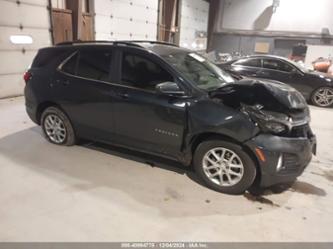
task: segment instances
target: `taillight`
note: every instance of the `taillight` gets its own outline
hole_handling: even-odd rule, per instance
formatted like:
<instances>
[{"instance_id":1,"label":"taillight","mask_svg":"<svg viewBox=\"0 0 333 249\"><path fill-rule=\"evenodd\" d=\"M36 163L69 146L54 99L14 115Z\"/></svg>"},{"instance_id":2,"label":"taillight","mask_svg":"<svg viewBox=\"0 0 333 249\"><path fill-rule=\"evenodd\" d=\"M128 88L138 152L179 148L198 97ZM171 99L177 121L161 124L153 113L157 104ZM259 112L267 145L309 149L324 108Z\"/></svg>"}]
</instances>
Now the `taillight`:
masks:
<instances>
[{"instance_id":1,"label":"taillight","mask_svg":"<svg viewBox=\"0 0 333 249\"><path fill-rule=\"evenodd\" d=\"M25 82L27 83L32 77L32 74L28 71L25 72L23 77Z\"/></svg>"}]
</instances>

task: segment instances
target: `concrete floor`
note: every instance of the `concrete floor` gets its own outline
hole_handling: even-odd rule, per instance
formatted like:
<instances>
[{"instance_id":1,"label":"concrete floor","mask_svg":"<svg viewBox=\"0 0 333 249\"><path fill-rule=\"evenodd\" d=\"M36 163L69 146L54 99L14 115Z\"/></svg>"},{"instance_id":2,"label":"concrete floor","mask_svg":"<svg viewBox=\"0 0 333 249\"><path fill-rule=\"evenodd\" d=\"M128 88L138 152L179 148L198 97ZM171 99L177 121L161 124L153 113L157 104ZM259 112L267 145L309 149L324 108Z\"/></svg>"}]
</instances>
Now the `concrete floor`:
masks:
<instances>
[{"instance_id":1,"label":"concrete floor","mask_svg":"<svg viewBox=\"0 0 333 249\"><path fill-rule=\"evenodd\" d=\"M106 146L89 144L71 147L63 147L50 144L41 136L41 130L30 121L25 112L23 98L0 100L0 241L332 241L333 234L333 109L321 109L312 107L312 125L319 139L318 154L304 174L292 188L279 194L267 190L263 196L256 198L247 193L243 196L229 196L214 192L200 185L192 173L174 164L139 154ZM150 164L153 160L155 167Z\"/></svg>"}]
</instances>

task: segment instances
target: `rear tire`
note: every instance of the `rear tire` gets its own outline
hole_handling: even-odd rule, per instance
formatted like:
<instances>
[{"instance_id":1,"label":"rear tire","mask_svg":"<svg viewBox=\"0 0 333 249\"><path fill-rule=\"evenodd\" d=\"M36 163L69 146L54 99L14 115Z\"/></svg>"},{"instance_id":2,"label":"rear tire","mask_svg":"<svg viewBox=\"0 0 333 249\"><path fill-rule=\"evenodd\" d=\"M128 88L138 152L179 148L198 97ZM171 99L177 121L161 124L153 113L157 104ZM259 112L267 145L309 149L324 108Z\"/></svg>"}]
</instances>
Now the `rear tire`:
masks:
<instances>
[{"instance_id":1,"label":"rear tire","mask_svg":"<svg viewBox=\"0 0 333 249\"><path fill-rule=\"evenodd\" d=\"M48 141L54 144L60 145L73 146L76 142L76 138L74 130L72 125L70 121L66 115L63 111L56 107L49 107L42 112L41 120L41 124L44 134Z\"/></svg>"},{"instance_id":2,"label":"rear tire","mask_svg":"<svg viewBox=\"0 0 333 249\"><path fill-rule=\"evenodd\" d=\"M194 154L193 162L195 170L200 179L210 188L219 192L236 195L239 194L243 194L254 182L256 175L256 168L255 164L248 154L239 145L229 142L217 140L211 140L200 143Z\"/></svg>"}]
</instances>

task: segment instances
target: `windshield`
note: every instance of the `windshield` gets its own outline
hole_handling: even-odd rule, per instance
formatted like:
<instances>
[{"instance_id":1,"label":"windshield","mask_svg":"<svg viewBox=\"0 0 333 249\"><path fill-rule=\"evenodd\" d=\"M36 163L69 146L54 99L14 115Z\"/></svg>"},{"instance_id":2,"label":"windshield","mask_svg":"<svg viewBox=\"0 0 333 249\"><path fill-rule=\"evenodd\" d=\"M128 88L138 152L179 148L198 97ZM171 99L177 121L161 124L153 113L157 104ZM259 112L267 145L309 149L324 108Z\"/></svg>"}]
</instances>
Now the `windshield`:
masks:
<instances>
[{"instance_id":1,"label":"windshield","mask_svg":"<svg viewBox=\"0 0 333 249\"><path fill-rule=\"evenodd\" d=\"M191 52L177 52L179 53L165 55L162 57L181 73L188 80L195 85L201 89L209 91L215 90L227 84L235 82L231 76L209 61L205 58L198 54Z\"/></svg>"}]
</instances>

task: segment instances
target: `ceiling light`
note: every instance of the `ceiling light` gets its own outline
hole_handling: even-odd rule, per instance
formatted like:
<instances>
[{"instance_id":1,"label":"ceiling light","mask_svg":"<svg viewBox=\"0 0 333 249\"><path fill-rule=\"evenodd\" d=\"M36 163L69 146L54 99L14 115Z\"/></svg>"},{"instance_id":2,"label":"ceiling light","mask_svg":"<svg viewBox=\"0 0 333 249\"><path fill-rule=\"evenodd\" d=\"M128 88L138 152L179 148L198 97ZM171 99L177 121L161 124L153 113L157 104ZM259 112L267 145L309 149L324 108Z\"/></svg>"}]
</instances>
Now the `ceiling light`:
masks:
<instances>
[{"instance_id":1,"label":"ceiling light","mask_svg":"<svg viewBox=\"0 0 333 249\"><path fill-rule=\"evenodd\" d=\"M11 35L10 38L11 43L16 44L32 44L33 42L33 40L31 36L27 35Z\"/></svg>"}]
</instances>

